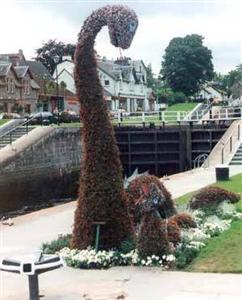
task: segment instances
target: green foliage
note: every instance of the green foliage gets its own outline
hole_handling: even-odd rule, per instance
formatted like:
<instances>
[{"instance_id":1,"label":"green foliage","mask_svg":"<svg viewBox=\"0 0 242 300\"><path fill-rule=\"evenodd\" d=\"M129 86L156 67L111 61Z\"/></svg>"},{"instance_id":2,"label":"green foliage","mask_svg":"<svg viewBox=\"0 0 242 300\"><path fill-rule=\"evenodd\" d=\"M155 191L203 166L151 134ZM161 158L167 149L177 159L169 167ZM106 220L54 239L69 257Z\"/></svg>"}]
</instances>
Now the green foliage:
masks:
<instances>
[{"instance_id":1,"label":"green foliage","mask_svg":"<svg viewBox=\"0 0 242 300\"><path fill-rule=\"evenodd\" d=\"M200 250L196 248L192 247L188 247L184 244L182 244L180 248L176 251L176 266L178 269L182 269L192 262L193 260L198 254Z\"/></svg>"},{"instance_id":2,"label":"green foliage","mask_svg":"<svg viewBox=\"0 0 242 300\"><path fill-rule=\"evenodd\" d=\"M170 103L172 98L173 93L171 89L169 88L163 87L161 88L157 91L158 104L159 103Z\"/></svg>"},{"instance_id":3,"label":"green foliage","mask_svg":"<svg viewBox=\"0 0 242 300\"><path fill-rule=\"evenodd\" d=\"M129 238L125 240L120 244L120 249L119 247L120 252L126 254L130 252L135 249L136 245L135 241L131 238Z\"/></svg>"},{"instance_id":4,"label":"green foliage","mask_svg":"<svg viewBox=\"0 0 242 300\"><path fill-rule=\"evenodd\" d=\"M213 72L212 55L211 51L203 45L203 37L196 34L191 34L193 35L188 35L183 38L173 38L166 49L163 59L161 73L165 81L169 87L173 90L177 92L183 92L186 96L194 95L198 91L200 87L204 82L213 78Z\"/></svg>"},{"instance_id":5,"label":"green foliage","mask_svg":"<svg viewBox=\"0 0 242 300\"><path fill-rule=\"evenodd\" d=\"M44 42L42 46L36 50L37 54L37 56L36 60L37 60L43 63L50 72L53 75L55 68L58 63L62 61L63 56L68 56L68 55L73 57L75 50L75 45L69 44L65 44L62 42L58 42L55 40L49 40L48 42ZM58 62L55 61L55 57L58 57Z\"/></svg>"},{"instance_id":6,"label":"green foliage","mask_svg":"<svg viewBox=\"0 0 242 300\"><path fill-rule=\"evenodd\" d=\"M148 64L147 68L146 66L147 82L147 86L151 88L154 88L155 86L155 81L153 73L151 64Z\"/></svg>"},{"instance_id":7,"label":"green foliage","mask_svg":"<svg viewBox=\"0 0 242 300\"><path fill-rule=\"evenodd\" d=\"M69 247L70 245L71 235L69 234L65 235L64 235L53 241L49 243L43 243L41 247L42 251L46 254L53 254L57 252L66 247Z\"/></svg>"},{"instance_id":8,"label":"green foliage","mask_svg":"<svg viewBox=\"0 0 242 300\"><path fill-rule=\"evenodd\" d=\"M157 91L158 103L167 103L168 105L172 105L178 103L183 103L188 101L188 99L186 95L182 92L175 92L171 90L173 89L162 87Z\"/></svg>"}]
</instances>

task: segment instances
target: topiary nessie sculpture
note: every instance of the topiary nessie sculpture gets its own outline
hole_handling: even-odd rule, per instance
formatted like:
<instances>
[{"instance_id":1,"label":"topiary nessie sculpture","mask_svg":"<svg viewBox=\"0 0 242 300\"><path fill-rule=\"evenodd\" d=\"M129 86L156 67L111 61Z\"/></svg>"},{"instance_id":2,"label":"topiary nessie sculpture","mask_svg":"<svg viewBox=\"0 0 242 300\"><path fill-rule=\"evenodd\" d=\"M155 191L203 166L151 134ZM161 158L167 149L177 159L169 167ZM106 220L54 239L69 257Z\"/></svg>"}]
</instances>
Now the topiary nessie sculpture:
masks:
<instances>
[{"instance_id":1,"label":"topiary nessie sculpture","mask_svg":"<svg viewBox=\"0 0 242 300\"><path fill-rule=\"evenodd\" d=\"M103 97L103 90L98 77L97 68L94 52L94 44L96 36L103 26L108 25L111 42L115 47L120 47L126 50L130 45L138 25L138 20L134 11L126 7L118 5L106 6L93 12L85 21L79 36L75 54L75 80L77 96L81 105L81 109L80 113L83 124L82 136L83 140L83 149L81 163L81 171L79 193L77 208L75 214L74 226L72 240L72 247L80 249L83 249L93 244L94 236L94 222L106 222L101 228L100 241L100 246L105 249L119 247L121 242L133 235L133 227L128 212L125 192L123 186L122 169L113 129L109 119L106 102Z\"/></svg>"}]
</instances>

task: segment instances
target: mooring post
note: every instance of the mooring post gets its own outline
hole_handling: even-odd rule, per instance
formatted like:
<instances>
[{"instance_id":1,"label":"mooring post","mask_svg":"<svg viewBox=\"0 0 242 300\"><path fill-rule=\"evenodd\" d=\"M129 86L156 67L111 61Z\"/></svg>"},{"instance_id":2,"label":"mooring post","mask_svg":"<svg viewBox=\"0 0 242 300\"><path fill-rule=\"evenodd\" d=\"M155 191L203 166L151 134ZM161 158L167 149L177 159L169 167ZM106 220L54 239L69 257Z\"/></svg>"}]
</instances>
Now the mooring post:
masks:
<instances>
[{"instance_id":1,"label":"mooring post","mask_svg":"<svg viewBox=\"0 0 242 300\"><path fill-rule=\"evenodd\" d=\"M34 274L36 275L30 275L28 276L29 286L29 300L39 300L39 288L38 279L38 275Z\"/></svg>"}]
</instances>

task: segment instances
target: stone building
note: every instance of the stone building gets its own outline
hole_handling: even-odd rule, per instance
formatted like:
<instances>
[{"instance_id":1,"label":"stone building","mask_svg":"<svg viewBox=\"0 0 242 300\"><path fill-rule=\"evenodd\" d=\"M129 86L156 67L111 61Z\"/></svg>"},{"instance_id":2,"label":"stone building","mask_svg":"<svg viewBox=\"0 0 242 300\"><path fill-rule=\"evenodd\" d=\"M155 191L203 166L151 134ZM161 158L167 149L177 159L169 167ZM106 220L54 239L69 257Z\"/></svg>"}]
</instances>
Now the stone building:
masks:
<instances>
[{"instance_id":1,"label":"stone building","mask_svg":"<svg viewBox=\"0 0 242 300\"><path fill-rule=\"evenodd\" d=\"M23 67L15 65L11 62L6 60L7 61L0 61L0 111L7 113L15 112L21 114L29 114L32 112L36 111L37 103L40 87L34 79L32 74L28 66Z\"/></svg>"}]
</instances>

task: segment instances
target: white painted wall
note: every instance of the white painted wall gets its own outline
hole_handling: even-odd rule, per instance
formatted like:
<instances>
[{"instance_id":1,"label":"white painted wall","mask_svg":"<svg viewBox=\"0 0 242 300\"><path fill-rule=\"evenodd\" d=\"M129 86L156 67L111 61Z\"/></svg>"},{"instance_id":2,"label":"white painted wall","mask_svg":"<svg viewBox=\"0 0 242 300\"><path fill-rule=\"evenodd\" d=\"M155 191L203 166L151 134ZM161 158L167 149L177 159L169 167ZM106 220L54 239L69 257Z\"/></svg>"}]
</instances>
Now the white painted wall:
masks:
<instances>
[{"instance_id":1,"label":"white painted wall","mask_svg":"<svg viewBox=\"0 0 242 300\"><path fill-rule=\"evenodd\" d=\"M137 99L143 99L144 103L143 107L145 111L149 111L149 104L147 94L147 86L143 83L135 84L135 80L132 74L130 76L130 81L128 82L114 79L114 78L102 70L103 69L98 68L98 72L101 83L104 88L110 93L114 96L119 97L117 96L125 97L132 100L128 100L126 105L129 113L131 108L135 111L137 110ZM75 93L75 87L73 73L74 68L74 64L70 60L66 60L59 64L58 65L54 73L53 77L56 78L58 74L58 80L59 84L62 81L66 83L67 89L74 93ZM136 62L135 66L138 72L140 69L144 76L146 82L146 71L142 63L140 63L140 67ZM119 108L119 100L112 100L112 109L115 110ZM133 100L133 105L129 102Z\"/></svg>"}]
</instances>

